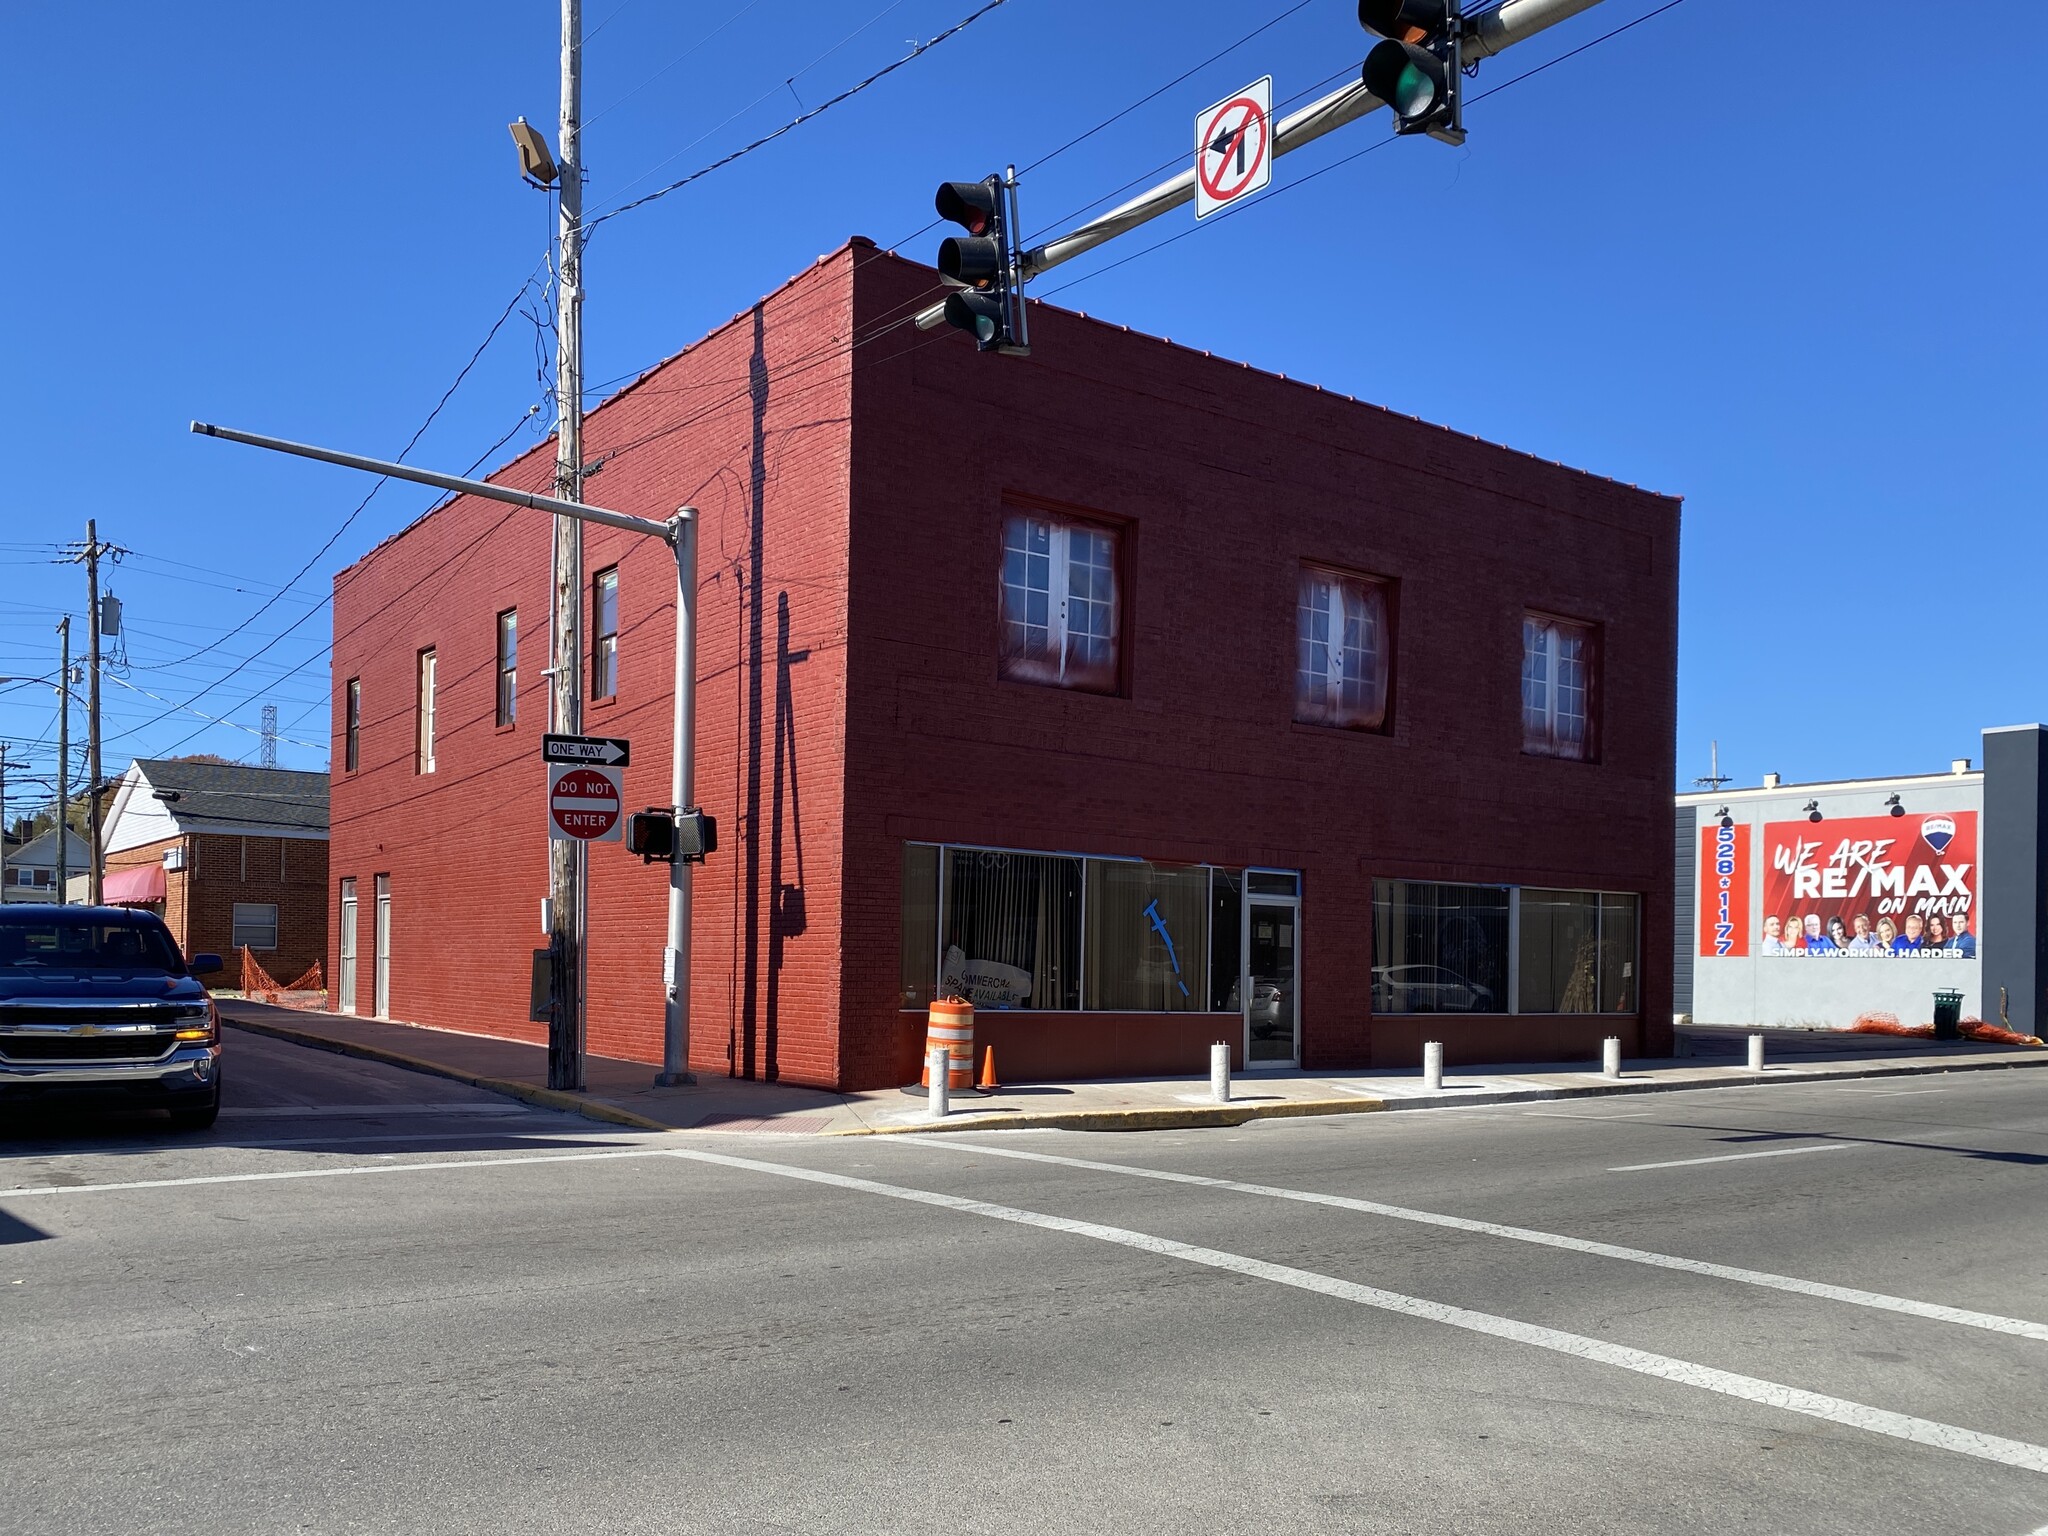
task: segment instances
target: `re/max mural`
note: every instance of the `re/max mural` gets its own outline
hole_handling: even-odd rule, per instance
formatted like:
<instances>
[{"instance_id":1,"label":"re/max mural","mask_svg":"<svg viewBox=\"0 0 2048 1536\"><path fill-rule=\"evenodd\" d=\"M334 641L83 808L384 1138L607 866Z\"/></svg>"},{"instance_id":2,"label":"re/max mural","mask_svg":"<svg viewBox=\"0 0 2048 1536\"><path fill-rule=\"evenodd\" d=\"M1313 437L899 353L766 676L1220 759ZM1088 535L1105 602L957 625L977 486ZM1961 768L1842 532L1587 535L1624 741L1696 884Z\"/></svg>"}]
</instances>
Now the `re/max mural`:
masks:
<instances>
[{"instance_id":1,"label":"re/max mural","mask_svg":"<svg viewBox=\"0 0 2048 1536\"><path fill-rule=\"evenodd\" d=\"M1857 958L1975 957L1978 925L1978 815L1972 810L1936 814L1774 822L1764 826L1762 891L1757 950L1762 955Z\"/></svg>"},{"instance_id":2,"label":"re/max mural","mask_svg":"<svg viewBox=\"0 0 2048 1536\"><path fill-rule=\"evenodd\" d=\"M1702 827L1699 872L1699 955L1709 957L1781 956L1862 958L1975 957L1979 930L1978 812L1959 811L1917 816L1881 816L1773 822L1762 827L1762 886L1760 910L1751 914L1750 827Z\"/></svg>"}]
</instances>

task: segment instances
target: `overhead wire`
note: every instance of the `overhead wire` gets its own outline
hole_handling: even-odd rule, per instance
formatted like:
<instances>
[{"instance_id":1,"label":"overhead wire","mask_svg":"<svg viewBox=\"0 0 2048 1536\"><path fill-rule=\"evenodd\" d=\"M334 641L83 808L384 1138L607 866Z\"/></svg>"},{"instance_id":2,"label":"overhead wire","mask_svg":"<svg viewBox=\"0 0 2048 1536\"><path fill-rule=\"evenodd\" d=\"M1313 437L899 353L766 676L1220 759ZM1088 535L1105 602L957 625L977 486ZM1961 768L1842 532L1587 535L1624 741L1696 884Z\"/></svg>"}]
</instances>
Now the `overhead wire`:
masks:
<instances>
[{"instance_id":1,"label":"overhead wire","mask_svg":"<svg viewBox=\"0 0 2048 1536\"><path fill-rule=\"evenodd\" d=\"M1391 134L1262 196L1221 211L1205 221L1187 227L1166 238L1042 292L1040 300L1068 290L1192 236L1204 228L1210 228L1269 203L1399 140L1399 135ZM1685 0L1665 0L1664 4L1543 63L1468 98L1465 105L1473 105L1540 74L1679 6Z\"/></svg>"},{"instance_id":2,"label":"overhead wire","mask_svg":"<svg viewBox=\"0 0 2048 1536\"><path fill-rule=\"evenodd\" d=\"M778 139L856 95L955 36L1009 0L987 0L978 9L860 81L786 123L685 176L588 220L585 229L591 233L608 221L667 196Z\"/></svg>"},{"instance_id":3,"label":"overhead wire","mask_svg":"<svg viewBox=\"0 0 2048 1536\"><path fill-rule=\"evenodd\" d=\"M180 659L180 663L206 655L258 618L279 600L321 560L369 505L390 477L379 476L362 499L344 518L332 534L282 587L239 624L218 639ZM529 289L542 264L537 262L483 339L397 457L400 463L429 429L472 370Z\"/></svg>"}]
</instances>

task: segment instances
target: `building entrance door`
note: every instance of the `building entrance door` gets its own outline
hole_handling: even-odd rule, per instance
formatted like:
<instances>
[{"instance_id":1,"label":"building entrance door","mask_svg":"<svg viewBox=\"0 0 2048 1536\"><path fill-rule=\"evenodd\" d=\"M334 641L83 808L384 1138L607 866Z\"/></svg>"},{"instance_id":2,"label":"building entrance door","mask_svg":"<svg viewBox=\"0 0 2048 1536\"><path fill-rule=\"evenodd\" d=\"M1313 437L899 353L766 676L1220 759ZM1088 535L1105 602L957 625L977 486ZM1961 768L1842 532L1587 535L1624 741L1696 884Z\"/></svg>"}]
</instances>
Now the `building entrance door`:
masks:
<instances>
[{"instance_id":1,"label":"building entrance door","mask_svg":"<svg viewBox=\"0 0 2048 1536\"><path fill-rule=\"evenodd\" d=\"M341 882L338 958L338 1007L343 1014L356 1013L358 904L355 879L349 878Z\"/></svg>"},{"instance_id":2,"label":"building entrance door","mask_svg":"<svg viewBox=\"0 0 2048 1536\"><path fill-rule=\"evenodd\" d=\"M377 1018L389 1017L389 973L391 930L391 901L388 876L379 874L376 878L373 942L373 1012Z\"/></svg>"},{"instance_id":3,"label":"building entrance door","mask_svg":"<svg viewBox=\"0 0 2048 1536\"><path fill-rule=\"evenodd\" d=\"M1245 969L1247 981L1247 1067L1255 1068L1297 1064L1298 1058L1298 963L1300 936L1299 899L1248 895L1245 906Z\"/></svg>"}]
</instances>

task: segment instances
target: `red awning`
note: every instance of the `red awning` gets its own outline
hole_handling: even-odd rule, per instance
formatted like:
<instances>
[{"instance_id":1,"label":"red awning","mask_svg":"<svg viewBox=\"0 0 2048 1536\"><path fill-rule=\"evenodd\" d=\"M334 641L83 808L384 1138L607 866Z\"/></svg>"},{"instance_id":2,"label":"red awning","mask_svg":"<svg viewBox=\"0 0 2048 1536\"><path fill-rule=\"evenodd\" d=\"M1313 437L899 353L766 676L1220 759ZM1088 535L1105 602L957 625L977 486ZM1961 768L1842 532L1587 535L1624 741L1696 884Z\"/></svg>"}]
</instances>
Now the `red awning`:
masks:
<instances>
[{"instance_id":1,"label":"red awning","mask_svg":"<svg viewBox=\"0 0 2048 1536\"><path fill-rule=\"evenodd\" d=\"M142 905L164 900L166 893L165 871L159 862L144 866L107 872L103 880L103 901L110 905Z\"/></svg>"}]
</instances>

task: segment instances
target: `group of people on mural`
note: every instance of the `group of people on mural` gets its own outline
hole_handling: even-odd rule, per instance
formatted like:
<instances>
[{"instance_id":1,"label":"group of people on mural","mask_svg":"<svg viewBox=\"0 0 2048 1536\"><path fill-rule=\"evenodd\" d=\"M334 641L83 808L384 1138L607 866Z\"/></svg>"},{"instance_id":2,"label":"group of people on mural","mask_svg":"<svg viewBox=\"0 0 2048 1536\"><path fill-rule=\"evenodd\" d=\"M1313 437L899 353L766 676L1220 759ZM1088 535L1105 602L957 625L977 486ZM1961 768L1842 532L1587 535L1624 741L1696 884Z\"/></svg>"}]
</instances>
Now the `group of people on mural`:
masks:
<instances>
[{"instance_id":1,"label":"group of people on mural","mask_svg":"<svg viewBox=\"0 0 2048 1536\"><path fill-rule=\"evenodd\" d=\"M1861 912L1846 921L1840 915L1823 920L1818 914L1767 916L1763 924L1762 954L1878 956L1908 955L1976 958L1976 940L1967 911L1948 914L1907 913L1897 923L1889 914L1873 920Z\"/></svg>"}]
</instances>

